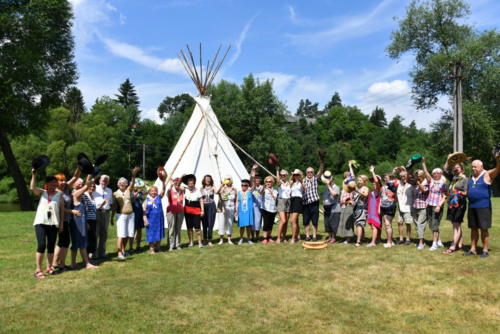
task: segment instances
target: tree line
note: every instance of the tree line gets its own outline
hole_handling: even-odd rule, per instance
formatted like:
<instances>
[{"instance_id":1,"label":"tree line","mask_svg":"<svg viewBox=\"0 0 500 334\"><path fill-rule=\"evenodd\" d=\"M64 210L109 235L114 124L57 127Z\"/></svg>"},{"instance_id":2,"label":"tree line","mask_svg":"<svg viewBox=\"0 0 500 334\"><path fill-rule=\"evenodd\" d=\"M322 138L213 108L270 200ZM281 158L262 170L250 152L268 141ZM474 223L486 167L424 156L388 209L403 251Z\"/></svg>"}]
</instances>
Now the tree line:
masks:
<instances>
[{"instance_id":1,"label":"tree line","mask_svg":"<svg viewBox=\"0 0 500 334\"><path fill-rule=\"evenodd\" d=\"M165 163L190 116L195 106L194 100L186 94L164 98L158 107L161 123L141 119L140 98L128 78L119 88L115 97L100 97L87 109L84 104L82 94L76 86L77 72L73 57L74 42L71 34L72 14L69 1L49 0L19 0L0 5L0 138L0 201L20 201L22 209L31 209L32 205L26 186L31 161L36 155L47 154L52 161L46 173L62 172L69 173L76 167L76 155L82 151L91 157L106 152L110 157L102 168L113 177L128 176L130 167L142 164L143 148L146 156L146 178L153 178L157 167ZM283 168L291 169L317 165L317 150L326 150L326 167L337 174L347 169L346 160L357 159L365 169L373 163L381 173L405 162L411 154L420 153L425 155L430 166L440 166L447 154L452 151L452 115L450 111L432 110L442 113L442 117L428 129L418 129L413 121L407 126L399 115L389 120L383 109L376 106L368 116L355 106L343 104L340 94L334 93L325 107L304 97L292 114L273 92L272 81L259 81L249 74L240 85L223 80L209 89L214 110L225 132L255 158L265 164L269 152L277 154ZM500 141L500 35L496 30L478 31L463 21L471 12L464 0L411 0L408 5L405 17L398 20L398 27L392 34L386 53L396 60L406 53L415 54L415 64L410 74L412 81L412 95L420 117L426 117L427 110L435 105L439 98L452 96L451 64L461 63L464 89L464 152L487 163L491 161L491 148ZM252 163L242 156L247 166Z\"/></svg>"}]
</instances>

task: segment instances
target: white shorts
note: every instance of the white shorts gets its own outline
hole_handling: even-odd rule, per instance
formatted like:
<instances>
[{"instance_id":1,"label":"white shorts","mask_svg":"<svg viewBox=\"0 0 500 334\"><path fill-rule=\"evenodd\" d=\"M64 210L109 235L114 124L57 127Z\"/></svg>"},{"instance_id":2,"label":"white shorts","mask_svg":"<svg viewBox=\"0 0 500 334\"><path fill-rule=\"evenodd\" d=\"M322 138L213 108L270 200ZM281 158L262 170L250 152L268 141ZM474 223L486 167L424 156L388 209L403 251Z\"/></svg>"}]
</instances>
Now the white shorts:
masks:
<instances>
[{"instance_id":1,"label":"white shorts","mask_svg":"<svg viewBox=\"0 0 500 334\"><path fill-rule=\"evenodd\" d=\"M117 237L122 238L128 238L126 237L132 238L134 237L135 227L135 217L134 213L129 213L131 214L116 214Z\"/></svg>"}]
</instances>

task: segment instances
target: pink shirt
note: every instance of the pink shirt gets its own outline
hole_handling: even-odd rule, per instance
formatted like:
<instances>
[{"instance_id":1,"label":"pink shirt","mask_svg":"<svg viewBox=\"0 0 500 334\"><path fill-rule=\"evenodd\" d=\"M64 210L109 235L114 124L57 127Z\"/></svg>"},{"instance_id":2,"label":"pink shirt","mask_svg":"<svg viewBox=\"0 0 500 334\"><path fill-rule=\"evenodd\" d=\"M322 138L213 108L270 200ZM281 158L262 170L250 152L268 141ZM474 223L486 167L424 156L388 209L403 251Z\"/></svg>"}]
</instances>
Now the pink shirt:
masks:
<instances>
[{"instance_id":1,"label":"pink shirt","mask_svg":"<svg viewBox=\"0 0 500 334\"><path fill-rule=\"evenodd\" d=\"M167 212L174 213L179 213L184 212L184 193L182 192L177 192L173 187L169 193L169 197L168 199L169 203L167 208Z\"/></svg>"}]
</instances>

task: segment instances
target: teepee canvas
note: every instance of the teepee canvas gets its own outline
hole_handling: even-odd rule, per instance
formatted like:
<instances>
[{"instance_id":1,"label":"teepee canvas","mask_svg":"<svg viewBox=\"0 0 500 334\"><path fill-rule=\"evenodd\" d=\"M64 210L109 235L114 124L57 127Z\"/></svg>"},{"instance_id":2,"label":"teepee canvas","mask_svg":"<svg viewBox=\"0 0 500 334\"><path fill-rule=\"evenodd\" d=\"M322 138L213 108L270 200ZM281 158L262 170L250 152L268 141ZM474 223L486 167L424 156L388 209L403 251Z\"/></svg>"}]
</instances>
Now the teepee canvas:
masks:
<instances>
[{"instance_id":1,"label":"teepee canvas","mask_svg":"<svg viewBox=\"0 0 500 334\"><path fill-rule=\"evenodd\" d=\"M229 47L222 59L218 61L220 47L215 55L214 59L203 69L201 58L201 45L200 47L200 63L196 64L191 51L188 46L186 54L182 49L179 57L189 76L197 88L200 96L194 97L196 105L191 117L164 167L168 175L166 186L170 187L171 179L186 174L193 174L197 177L196 187L200 188L202 179L206 175L211 175L215 185L219 187L223 179L229 175L233 180L233 184L236 188L240 187L242 179L248 179L249 175L233 146L231 141L222 128L210 104L210 98L207 94L207 90L214 79L229 50ZM165 210L168 203L165 195L163 206ZM221 217L217 217L215 230ZM161 182L157 180L156 185L161 187Z\"/></svg>"}]
</instances>

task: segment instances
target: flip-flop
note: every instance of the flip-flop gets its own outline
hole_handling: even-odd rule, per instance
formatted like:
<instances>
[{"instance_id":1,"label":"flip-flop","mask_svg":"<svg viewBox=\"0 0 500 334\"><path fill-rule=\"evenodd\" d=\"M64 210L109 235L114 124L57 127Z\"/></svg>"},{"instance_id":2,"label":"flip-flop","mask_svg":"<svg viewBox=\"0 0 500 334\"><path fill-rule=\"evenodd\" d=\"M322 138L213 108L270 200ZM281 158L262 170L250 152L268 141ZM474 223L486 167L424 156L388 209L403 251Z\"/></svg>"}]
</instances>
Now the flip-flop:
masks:
<instances>
[{"instance_id":1,"label":"flip-flop","mask_svg":"<svg viewBox=\"0 0 500 334\"><path fill-rule=\"evenodd\" d=\"M45 277L42 271L37 271L34 273L34 277L38 279L42 279L45 278Z\"/></svg>"},{"instance_id":2,"label":"flip-flop","mask_svg":"<svg viewBox=\"0 0 500 334\"><path fill-rule=\"evenodd\" d=\"M55 272L55 271L54 267L47 267L45 271L45 273L49 275L53 275Z\"/></svg>"},{"instance_id":3,"label":"flip-flop","mask_svg":"<svg viewBox=\"0 0 500 334\"><path fill-rule=\"evenodd\" d=\"M476 255L478 254L476 252L468 251L464 253L463 256L467 256Z\"/></svg>"},{"instance_id":4,"label":"flip-flop","mask_svg":"<svg viewBox=\"0 0 500 334\"><path fill-rule=\"evenodd\" d=\"M451 254L457 251L455 250L457 249L451 249L449 248L441 253L446 254Z\"/></svg>"}]
</instances>

